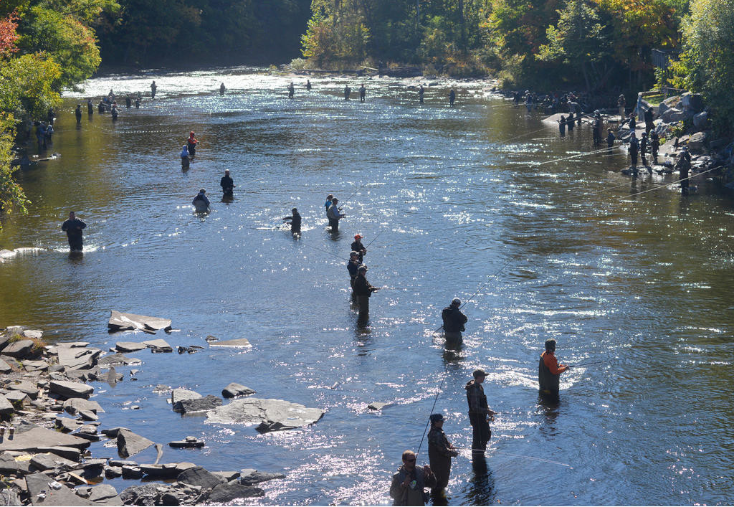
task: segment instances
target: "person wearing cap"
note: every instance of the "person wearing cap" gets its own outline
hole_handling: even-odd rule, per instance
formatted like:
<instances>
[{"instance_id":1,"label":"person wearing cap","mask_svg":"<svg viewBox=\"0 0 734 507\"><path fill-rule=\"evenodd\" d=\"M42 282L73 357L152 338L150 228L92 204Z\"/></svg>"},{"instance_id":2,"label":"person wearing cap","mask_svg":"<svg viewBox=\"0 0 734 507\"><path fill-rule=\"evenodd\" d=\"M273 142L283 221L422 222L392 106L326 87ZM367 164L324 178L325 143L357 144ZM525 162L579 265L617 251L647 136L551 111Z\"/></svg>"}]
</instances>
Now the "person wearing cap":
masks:
<instances>
[{"instance_id":1,"label":"person wearing cap","mask_svg":"<svg viewBox=\"0 0 734 507\"><path fill-rule=\"evenodd\" d=\"M220 180L220 185L224 195L232 195L234 186L233 180L230 175L230 170L226 169L224 176Z\"/></svg>"},{"instance_id":2,"label":"person wearing cap","mask_svg":"<svg viewBox=\"0 0 734 507\"><path fill-rule=\"evenodd\" d=\"M654 113L652 107L648 107L645 111L643 116L645 123L645 132L648 134L654 127Z\"/></svg>"},{"instance_id":3,"label":"person wearing cap","mask_svg":"<svg viewBox=\"0 0 734 507\"><path fill-rule=\"evenodd\" d=\"M608 128L608 134L606 139L608 148L613 148L616 137L613 132L611 128Z\"/></svg>"},{"instance_id":4,"label":"person wearing cap","mask_svg":"<svg viewBox=\"0 0 734 507\"><path fill-rule=\"evenodd\" d=\"M361 264L363 261L363 256L366 255L366 247L362 244L361 239L364 237L357 233L354 237L354 241L351 245L351 250L358 253L359 261Z\"/></svg>"},{"instance_id":5,"label":"person wearing cap","mask_svg":"<svg viewBox=\"0 0 734 507\"><path fill-rule=\"evenodd\" d=\"M633 129L631 136L629 140L629 147L628 149L630 158L632 163L633 170L636 174L637 170L637 163L639 148L639 142Z\"/></svg>"},{"instance_id":6,"label":"person wearing cap","mask_svg":"<svg viewBox=\"0 0 734 507\"><path fill-rule=\"evenodd\" d=\"M339 220L345 217L345 215L341 213L338 207L338 199L334 197L331 202L332 202L331 206L328 208L327 215L331 229L331 232L338 232Z\"/></svg>"},{"instance_id":7,"label":"person wearing cap","mask_svg":"<svg viewBox=\"0 0 734 507\"><path fill-rule=\"evenodd\" d=\"M196 212L201 213L208 211L210 206L210 200L205 196L206 190L202 188L199 192L195 197L192 202L196 209Z\"/></svg>"},{"instance_id":8,"label":"person wearing cap","mask_svg":"<svg viewBox=\"0 0 734 507\"><path fill-rule=\"evenodd\" d=\"M393 499L393 506L421 506L426 504L428 497L424 490L426 487L433 488L436 484L436 478L428 464L422 467L416 467L416 454L410 450L405 450L402 455L402 465L393 476L390 491L390 495Z\"/></svg>"},{"instance_id":9,"label":"person wearing cap","mask_svg":"<svg viewBox=\"0 0 734 507\"><path fill-rule=\"evenodd\" d=\"M442 314L443 325L445 336L447 341L454 341L458 342L462 341L462 331L465 331L465 324L468 319L460 310L461 302L458 298L455 298L449 306L443 309Z\"/></svg>"},{"instance_id":10,"label":"person wearing cap","mask_svg":"<svg viewBox=\"0 0 734 507\"><path fill-rule=\"evenodd\" d=\"M660 140L659 136L657 132L653 130L650 136L651 151L652 161L656 165L658 162L658 154L660 146Z\"/></svg>"},{"instance_id":11,"label":"person wearing cap","mask_svg":"<svg viewBox=\"0 0 734 507\"><path fill-rule=\"evenodd\" d=\"M486 449L487 444L491 438L491 431L489 425L489 421L496 414L488 406L487 399L483 389L482 384L486 377L486 373L482 369L478 369L473 372L473 380L469 381L465 386L469 410L469 418L473 429L472 454L483 454Z\"/></svg>"},{"instance_id":12,"label":"person wearing cap","mask_svg":"<svg viewBox=\"0 0 734 507\"><path fill-rule=\"evenodd\" d=\"M75 212L69 212L69 219L63 222L62 227L62 231L66 232L71 252L81 252L83 249L83 235L82 230L86 228L86 224L75 216Z\"/></svg>"},{"instance_id":13,"label":"person wearing cap","mask_svg":"<svg viewBox=\"0 0 734 507\"><path fill-rule=\"evenodd\" d=\"M676 163L676 167L679 171L679 179L681 187L681 191L682 195L689 195L689 172L691 165L691 157L687 146L682 148L682 150L678 156Z\"/></svg>"},{"instance_id":14,"label":"person wearing cap","mask_svg":"<svg viewBox=\"0 0 734 507\"><path fill-rule=\"evenodd\" d=\"M350 258L347 264L347 268L350 276L350 286L352 289L352 301L356 303L357 297L354 291L354 284L356 279L358 275L358 269L361 264L359 257L357 252L353 251L350 254Z\"/></svg>"},{"instance_id":15,"label":"person wearing cap","mask_svg":"<svg viewBox=\"0 0 734 507\"><path fill-rule=\"evenodd\" d=\"M291 230L292 234L300 234L301 230L301 217L296 207L292 208L292 215L283 218L283 221L290 220Z\"/></svg>"},{"instance_id":16,"label":"person wearing cap","mask_svg":"<svg viewBox=\"0 0 734 507\"><path fill-rule=\"evenodd\" d=\"M74 112L76 119L76 123L79 124L80 124L82 116L81 105L82 104L77 104L77 106Z\"/></svg>"},{"instance_id":17,"label":"person wearing cap","mask_svg":"<svg viewBox=\"0 0 734 507\"><path fill-rule=\"evenodd\" d=\"M369 299L372 293L379 290L379 288L372 286L366 279L367 265L360 265L358 268L358 273L353 285L353 291L357 298L359 306L358 324L365 325L369 317Z\"/></svg>"},{"instance_id":18,"label":"person wearing cap","mask_svg":"<svg viewBox=\"0 0 734 507\"><path fill-rule=\"evenodd\" d=\"M328 217L328 211L332 204L332 201L334 197L333 194L328 194L326 198L325 205L325 211L327 214Z\"/></svg>"},{"instance_id":19,"label":"person wearing cap","mask_svg":"<svg viewBox=\"0 0 734 507\"><path fill-rule=\"evenodd\" d=\"M441 494L448 484L450 475L451 465L451 458L458 456L458 452L449 442L443 430L444 419L442 414L438 413L430 416L431 427L427 437L430 466L436 478L437 483L431 492L435 497Z\"/></svg>"},{"instance_id":20,"label":"person wearing cap","mask_svg":"<svg viewBox=\"0 0 734 507\"><path fill-rule=\"evenodd\" d=\"M554 339L547 339L545 342L545 351L541 354L539 362L539 388L542 393L558 396L559 391L559 383L560 375L570 367L562 364L559 365L555 356L556 342Z\"/></svg>"},{"instance_id":21,"label":"person wearing cap","mask_svg":"<svg viewBox=\"0 0 734 507\"><path fill-rule=\"evenodd\" d=\"M199 141L195 138L195 134L194 131L190 131L190 135L188 139L187 138L187 143L188 149L190 156L194 156L196 151L196 147Z\"/></svg>"}]
</instances>

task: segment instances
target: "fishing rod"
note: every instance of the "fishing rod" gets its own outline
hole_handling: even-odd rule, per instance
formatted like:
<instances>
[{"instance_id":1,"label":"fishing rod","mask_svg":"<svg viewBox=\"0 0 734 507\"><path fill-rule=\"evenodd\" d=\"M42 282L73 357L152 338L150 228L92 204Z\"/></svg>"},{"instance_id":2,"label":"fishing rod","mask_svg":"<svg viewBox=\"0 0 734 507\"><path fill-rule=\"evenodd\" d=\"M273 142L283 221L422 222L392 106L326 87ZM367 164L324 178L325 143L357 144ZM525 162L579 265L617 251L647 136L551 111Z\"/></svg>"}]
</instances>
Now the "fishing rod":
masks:
<instances>
[{"instance_id":1,"label":"fishing rod","mask_svg":"<svg viewBox=\"0 0 734 507\"><path fill-rule=\"evenodd\" d=\"M708 173L721 168L725 166L720 165L704 171L699 172L688 177L677 180L670 183L664 184L651 189L646 190L620 198L620 200L627 199L631 197L654 191L679 183L683 181L689 180L693 177Z\"/></svg>"},{"instance_id":2,"label":"fishing rod","mask_svg":"<svg viewBox=\"0 0 734 507\"><path fill-rule=\"evenodd\" d=\"M567 365L570 367L576 368L579 367L583 367L605 363L607 363L607 361L601 360L597 361L587 362L582 362L582 363Z\"/></svg>"},{"instance_id":3,"label":"fishing rod","mask_svg":"<svg viewBox=\"0 0 734 507\"><path fill-rule=\"evenodd\" d=\"M433 405L430 412L432 415L435 408L437 401L442 389L446 377L445 375L442 379L441 383L435 397ZM429 425L430 423L430 417L424 429L423 435L416 454L417 455L419 454Z\"/></svg>"},{"instance_id":4,"label":"fishing rod","mask_svg":"<svg viewBox=\"0 0 734 507\"><path fill-rule=\"evenodd\" d=\"M365 246L365 249L371 245L384 231L385 230L382 230L374 237L372 241Z\"/></svg>"},{"instance_id":5,"label":"fishing rod","mask_svg":"<svg viewBox=\"0 0 734 507\"><path fill-rule=\"evenodd\" d=\"M552 163L556 163L564 160L568 160L572 159L591 155L607 151L610 149L606 147L601 149L600 149L589 152L563 158L551 160L534 164L531 163L530 165L540 166Z\"/></svg>"},{"instance_id":6,"label":"fishing rod","mask_svg":"<svg viewBox=\"0 0 734 507\"><path fill-rule=\"evenodd\" d=\"M342 204L343 204L347 202L363 188L369 184L371 182L368 182L363 184L355 190L355 191L342 201L339 202Z\"/></svg>"},{"instance_id":7,"label":"fishing rod","mask_svg":"<svg viewBox=\"0 0 734 507\"><path fill-rule=\"evenodd\" d=\"M492 454L498 454L517 458L521 458L539 461L558 465L570 468L574 467L568 464L557 461L531 456L513 454L502 451L496 451ZM469 450L473 452L478 451L487 452L483 449L477 449L462 447L453 449L460 450Z\"/></svg>"}]
</instances>

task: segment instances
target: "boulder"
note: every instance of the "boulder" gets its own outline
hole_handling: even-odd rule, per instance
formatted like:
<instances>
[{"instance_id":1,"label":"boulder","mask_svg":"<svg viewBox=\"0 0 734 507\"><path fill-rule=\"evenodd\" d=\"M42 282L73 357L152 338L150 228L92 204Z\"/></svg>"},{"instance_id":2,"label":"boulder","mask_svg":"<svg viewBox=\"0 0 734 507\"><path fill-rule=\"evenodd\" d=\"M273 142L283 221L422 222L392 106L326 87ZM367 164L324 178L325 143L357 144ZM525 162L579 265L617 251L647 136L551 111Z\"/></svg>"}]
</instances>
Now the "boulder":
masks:
<instances>
[{"instance_id":1,"label":"boulder","mask_svg":"<svg viewBox=\"0 0 734 507\"><path fill-rule=\"evenodd\" d=\"M208 496L207 503L212 504L228 504L236 499L258 497L264 496L264 492L262 489L250 486L247 486L235 483L224 483L214 487Z\"/></svg>"},{"instance_id":2,"label":"boulder","mask_svg":"<svg viewBox=\"0 0 734 507\"><path fill-rule=\"evenodd\" d=\"M202 467L197 466L184 471L178 475L177 480L180 482L194 486L198 486L204 489L210 489L222 483L222 480Z\"/></svg>"},{"instance_id":3,"label":"boulder","mask_svg":"<svg viewBox=\"0 0 734 507\"><path fill-rule=\"evenodd\" d=\"M160 465L152 464L141 464L140 467L141 471L147 476L154 477L158 479L164 479L175 478L183 471L178 468L178 463L171 463Z\"/></svg>"},{"instance_id":4,"label":"boulder","mask_svg":"<svg viewBox=\"0 0 734 507\"><path fill-rule=\"evenodd\" d=\"M29 497L31 498L33 505L56 506L80 505L81 506L94 505L94 503L77 495L73 489L58 483L60 487L57 489L50 487L51 483L55 482L53 478L42 472L26 476L26 481ZM45 498L39 498L39 495L45 491Z\"/></svg>"},{"instance_id":5,"label":"boulder","mask_svg":"<svg viewBox=\"0 0 734 507\"><path fill-rule=\"evenodd\" d=\"M23 363L23 368L28 372L42 371L46 371L49 367L48 363L44 360L24 360Z\"/></svg>"},{"instance_id":6,"label":"boulder","mask_svg":"<svg viewBox=\"0 0 734 507\"><path fill-rule=\"evenodd\" d=\"M189 400L202 398L202 395L196 392L190 390L182 389L173 389L171 395L171 400L174 411L181 412L181 402L185 400Z\"/></svg>"},{"instance_id":7,"label":"boulder","mask_svg":"<svg viewBox=\"0 0 734 507\"><path fill-rule=\"evenodd\" d=\"M140 479L143 477L143 473L140 467L136 466L126 465L121 467L122 469L122 475L123 479Z\"/></svg>"},{"instance_id":8,"label":"boulder","mask_svg":"<svg viewBox=\"0 0 734 507\"><path fill-rule=\"evenodd\" d=\"M708 121L708 113L705 111L697 114L693 117L693 123L696 128L701 129L706 128Z\"/></svg>"},{"instance_id":9,"label":"boulder","mask_svg":"<svg viewBox=\"0 0 734 507\"><path fill-rule=\"evenodd\" d=\"M29 473L29 461L17 461L14 457L7 453L2 453L0 456L0 474L13 474L17 475L21 474L23 475Z\"/></svg>"},{"instance_id":10,"label":"boulder","mask_svg":"<svg viewBox=\"0 0 734 507\"><path fill-rule=\"evenodd\" d=\"M94 390L94 388L85 384L76 382L66 381L51 381L49 385L49 392L65 398L85 398L92 394Z\"/></svg>"},{"instance_id":11,"label":"boulder","mask_svg":"<svg viewBox=\"0 0 734 507\"><path fill-rule=\"evenodd\" d=\"M12 367L6 362L2 359L0 359L0 373L5 374L6 374L12 371Z\"/></svg>"},{"instance_id":12,"label":"boulder","mask_svg":"<svg viewBox=\"0 0 734 507\"><path fill-rule=\"evenodd\" d=\"M275 473L261 472L254 469L243 469L240 473L239 483L241 484L249 486L263 482L285 478L285 475L280 473Z\"/></svg>"},{"instance_id":13,"label":"boulder","mask_svg":"<svg viewBox=\"0 0 734 507\"><path fill-rule=\"evenodd\" d=\"M707 136L705 132L698 132L690 136L687 143L689 150L693 153L699 153L703 151L704 146Z\"/></svg>"},{"instance_id":14,"label":"boulder","mask_svg":"<svg viewBox=\"0 0 734 507\"><path fill-rule=\"evenodd\" d=\"M116 439L118 435L121 430L125 430L129 431L129 428L119 427L113 427L115 428L105 429L101 430L101 433L111 439ZM116 466L122 466L125 464L133 464L137 465L137 463L131 462L129 463L115 464L112 462L110 462L111 465Z\"/></svg>"},{"instance_id":15,"label":"boulder","mask_svg":"<svg viewBox=\"0 0 734 507\"><path fill-rule=\"evenodd\" d=\"M16 431L13 439L6 438L0 442L0 451L52 452L56 452L51 448L62 447L85 448L91 444L88 440L41 427L34 427L29 430L21 433Z\"/></svg>"},{"instance_id":16,"label":"boulder","mask_svg":"<svg viewBox=\"0 0 734 507\"><path fill-rule=\"evenodd\" d=\"M144 343L130 342L117 342L115 346L115 350L119 353L129 352L136 352L142 350L144 350L148 347Z\"/></svg>"},{"instance_id":17,"label":"boulder","mask_svg":"<svg viewBox=\"0 0 734 507\"><path fill-rule=\"evenodd\" d=\"M51 453L41 453L33 456L30 461L30 464L40 471L53 470L60 466L64 466L73 467L77 465L77 462L69 460Z\"/></svg>"},{"instance_id":18,"label":"boulder","mask_svg":"<svg viewBox=\"0 0 734 507\"><path fill-rule=\"evenodd\" d=\"M36 451L40 453L47 452L68 460L76 462L80 460L82 451L76 448L61 446L55 446L53 447L39 447Z\"/></svg>"},{"instance_id":19,"label":"boulder","mask_svg":"<svg viewBox=\"0 0 734 507\"><path fill-rule=\"evenodd\" d=\"M15 409L11 402L6 399L6 397L0 394L0 415L9 415L13 413Z\"/></svg>"},{"instance_id":20,"label":"boulder","mask_svg":"<svg viewBox=\"0 0 734 507\"><path fill-rule=\"evenodd\" d=\"M116 498L118 494L116 490L113 486L106 484L102 484L91 488L88 497L89 501L98 502L105 501L105 505L112 505L106 501ZM120 503L116 505L122 505L122 501Z\"/></svg>"},{"instance_id":21,"label":"boulder","mask_svg":"<svg viewBox=\"0 0 734 507\"><path fill-rule=\"evenodd\" d=\"M125 429L121 429L117 435L117 442L118 454L123 458L127 458L141 452L154 444L154 442Z\"/></svg>"},{"instance_id":22,"label":"boulder","mask_svg":"<svg viewBox=\"0 0 734 507\"><path fill-rule=\"evenodd\" d=\"M34 346L34 342L30 340L19 340L6 346L3 350L3 354L12 357L21 359L33 357L33 353L32 350Z\"/></svg>"},{"instance_id":23,"label":"boulder","mask_svg":"<svg viewBox=\"0 0 734 507\"><path fill-rule=\"evenodd\" d=\"M151 349L153 353L171 353L173 350L171 346L163 339L158 339L154 340L150 340L141 342Z\"/></svg>"},{"instance_id":24,"label":"boulder","mask_svg":"<svg viewBox=\"0 0 734 507\"><path fill-rule=\"evenodd\" d=\"M665 123L669 123L683 121L689 119L693 117L693 113L689 110L681 110L676 108L672 108L667 110L663 113L662 118Z\"/></svg>"},{"instance_id":25,"label":"boulder","mask_svg":"<svg viewBox=\"0 0 734 507\"><path fill-rule=\"evenodd\" d=\"M105 478L110 479L118 478L122 476L122 467L119 467L109 466L105 468Z\"/></svg>"},{"instance_id":26,"label":"boulder","mask_svg":"<svg viewBox=\"0 0 734 507\"><path fill-rule=\"evenodd\" d=\"M209 343L210 347L223 347L242 348L251 347L250 342L245 338L238 339L212 342Z\"/></svg>"},{"instance_id":27,"label":"boulder","mask_svg":"<svg viewBox=\"0 0 734 507\"><path fill-rule=\"evenodd\" d=\"M211 473L219 478L224 482L229 482L239 478L240 476L240 472L232 471L213 471Z\"/></svg>"},{"instance_id":28,"label":"boulder","mask_svg":"<svg viewBox=\"0 0 734 507\"><path fill-rule=\"evenodd\" d=\"M244 398L235 400L226 406L219 407L208 413L207 422L226 424L258 424L257 430L262 432L291 429L310 425L318 421L325 414L322 410L314 408L308 408L303 405L275 399Z\"/></svg>"},{"instance_id":29,"label":"boulder","mask_svg":"<svg viewBox=\"0 0 734 507\"><path fill-rule=\"evenodd\" d=\"M77 415L79 412L84 411L92 412L95 414L105 412L97 402L83 398L69 398L63 402L63 409L71 415Z\"/></svg>"},{"instance_id":30,"label":"boulder","mask_svg":"<svg viewBox=\"0 0 734 507\"><path fill-rule=\"evenodd\" d=\"M21 392L27 395L32 399L36 399L38 396L38 389L37 384L24 380L6 385L7 389Z\"/></svg>"},{"instance_id":31,"label":"boulder","mask_svg":"<svg viewBox=\"0 0 734 507\"><path fill-rule=\"evenodd\" d=\"M129 330L140 330L154 333L158 330L163 329L167 331L171 330L171 320L133 314L111 311L111 315L107 325L110 332Z\"/></svg>"},{"instance_id":32,"label":"boulder","mask_svg":"<svg viewBox=\"0 0 734 507\"><path fill-rule=\"evenodd\" d=\"M221 398L211 395L207 395L206 397L195 399L182 400L180 403L180 410L177 410L184 414L188 414L200 412L205 412L216 408L222 406L223 402Z\"/></svg>"},{"instance_id":33,"label":"boulder","mask_svg":"<svg viewBox=\"0 0 734 507\"><path fill-rule=\"evenodd\" d=\"M256 393L256 391L245 386L237 383L231 383L225 387L222 392L223 397L228 398L233 398L239 396L246 396L251 395Z\"/></svg>"},{"instance_id":34,"label":"boulder","mask_svg":"<svg viewBox=\"0 0 734 507\"><path fill-rule=\"evenodd\" d=\"M141 360L136 358L130 358L120 353L116 353L111 355L100 358L97 363L100 367L104 368L118 366L125 366L138 365L142 364Z\"/></svg>"},{"instance_id":35,"label":"boulder","mask_svg":"<svg viewBox=\"0 0 734 507\"><path fill-rule=\"evenodd\" d=\"M685 92L681 97L681 104L684 108L692 111L696 113L703 111L704 107L704 102L702 94L693 94L689 92Z\"/></svg>"},{"instance_id":36,"label":"boulder","mask_svg":"<svg viewBox=\"0 0 734 507\"><path fill-rule=\"evenodd\" d=\"M368 409L379 411L380 411L389 405L389 403L378 402L374 402L368 405Z\"/></svg>"},{"instance_id":37,"label":"boulder","mask_svg":"<svg viewBox=\"0 0 734 507\"><path fill-rule=\"evenodd\" d=\"M91 411L90 411L83 410L79 411L79 417L84 421L97 421L99 418L95 413Z\"/></svg>"},{"instance_id":38,"label":"boulder","mask_svg":"<svg viewBox=\"0 0 734 507\"><path fill-rule=\"evenodd\" d=\"M77 430L81 424L74 419L67 418L63 417L57 417L56 420L56 427L65 432L70 433Z\"/></svg>"},{"instance_id":39,"label":"boulder","mask_svg":"<svg viewBox=\"0 0 734 507\"><path fill-rule=\"evenodd\" d=\"M19 391L9 391L5 396L6 399L16 407L22 407L29 397L26 393Z\"/></svg>"},{"instance_id":40,"label":"boulder","mask_svg":"<svg viewBox=\"0 0 734 507\"><path fill-rule=\"evenodd\" d=\"M73 370L79 370L90 369L96 365L99 357L102 353L101 349L93 348L90 349L84 348L62 347L58 349L58 364L64 367L66 371Z\"/></svg>"}]
</instances>

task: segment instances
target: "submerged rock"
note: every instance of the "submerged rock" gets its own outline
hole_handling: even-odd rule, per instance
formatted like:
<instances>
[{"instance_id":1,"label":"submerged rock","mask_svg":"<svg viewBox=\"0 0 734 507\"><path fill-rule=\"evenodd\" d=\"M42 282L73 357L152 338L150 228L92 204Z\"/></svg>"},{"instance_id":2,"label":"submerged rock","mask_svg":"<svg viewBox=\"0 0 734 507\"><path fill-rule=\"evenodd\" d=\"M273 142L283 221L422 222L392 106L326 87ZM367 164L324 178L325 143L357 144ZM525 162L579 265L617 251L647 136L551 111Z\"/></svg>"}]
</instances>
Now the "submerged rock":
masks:
<instances>
[{"instance_id":1,"label":"submerged rock","mask_svg":"<svg viewBox=\"0 0 734 507\"><path fill-rule=\"evenodd\" d=\"M250 342L245 338L241 338L239 339L229 340L223 341L219 341L209 342L210 347L223 347L244 348L251 347Z\"/></svg>"},{"instance_id":2,"label":"submerged rock","mask_svg":"<svg viewBox=\"0 0 734 507\"><path fill-rule=\"evenodd\" d=\"M119 353L125 353L136 352L141 350L145 350L148 346L143 343L133 342L117 342L115 346L115 350Z\"/></svg>"},{"instance_id":3,"label":"submerged rock","mask_svg":"<svg viewBox=\"0 0 734 507\"><path fill-rule=\"evenodd\" d=\"M325 414L322 410L314 408L308 408L303 405L275 399L244 398L236 400L225 406L219 407L208 413L207 422L226 424L258 424L257 430L262 432L292 429L310 425L318 421Z\"/></svg>"},{"instance_id":4,"label":"submerged rock","mask_svg":"<svg viewBox=\"0 0 734 507\"><path fill-rule=\"evenodd\" d=\"M194 391L189 390L185 389L173 389L171 395L171 399L173 410L177 412L182 412L182 407L181 402L185 400L189 400L198 399L202 398L202 395Z\"/></svg>"},{"instance_id":5,"label":"submerged rock","mask_svg":"<svg viewBox=\"0 0 734 507\"><path fill-rule=\"evenodd\" d=\"M389 403L375 402L372 403L368 405L368 409L379 411L386 407L390 405Z\"/></svg>"},{"instance_id":6,"label":"submerged rock","mask_svg":"<svg viewBox=\"0 0 734 507\"><path fill-rule=\"evenodd\" d=\"M246 396L251 395L256 393L256 391L245 386L234 382L228 385L223 389L222 393L223 397L228 398L233 398L239 396Z\"/></svg>"},{"instance_id":7,"label":"submerged rock","mask_svg":"<svg viewBox=\"0 0 734 507\"><path fill-rule=\"evenodd\" d=\"M275 473L261 472L254 469L243 469L240 474L239 482L244 485L248 486L272 480L283 479L286 475L279 473Z\"/></svg>"}]
</instances>

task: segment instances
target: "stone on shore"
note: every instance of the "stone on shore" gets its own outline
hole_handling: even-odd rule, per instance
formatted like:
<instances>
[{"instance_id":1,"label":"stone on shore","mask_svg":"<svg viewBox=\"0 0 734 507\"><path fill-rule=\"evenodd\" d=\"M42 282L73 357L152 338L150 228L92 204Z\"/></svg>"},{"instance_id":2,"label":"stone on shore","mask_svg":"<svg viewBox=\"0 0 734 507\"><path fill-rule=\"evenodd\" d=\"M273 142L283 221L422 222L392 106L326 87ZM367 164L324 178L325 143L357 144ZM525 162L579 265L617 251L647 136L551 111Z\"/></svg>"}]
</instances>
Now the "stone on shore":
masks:
<instances>
[{"instance_id":1,"label":"stone on shore","mask_svg":"<svg viewBox=\"0 0 734 507\"><path fill-rule=\"evenodd\" d=\"M22 407L29 398L29 397L26 393L19 391L11 391L5 395L6 400L13 404L17 408Z\"/></svg>"},{"instance_id":2,"label":"stone on shore","mask_svg":"<svg viewBox=\"0 0 734 507\"><path fill-rule=\"evenodd\" d=\"M32 399L36 399L38 396L38 389L37 384L24 380L6 385L7 389L21 392L27 395Z\"/></svg>"},{"instance_id":3,"label":"stone on shore","mask_svg":"<svg viewBox=\"0 0 734 507\"><path fill-rule=\"evenodd\" d=\"M152 441L144 437L138 435L127 429L120 429L117 434L117 445L119 457L126 458L136 455L154 444Z\"/></svg>"},{"instance_id":4,"label":"stone on shore","mask_svg":"<svg viewBox=\"0 0 734 507\"><path fill-rule=\"evenodd\" d=\"M210 342L209 345L211 347L225 347L242 348L251 347L250 342L245 338L236 339L223 341Z\"/></svg>"},{"instance_id":5,"label":"stone on shore","mask_svg":"<svg viewBox=\"0 0 734 507\"><path fill-rule=\"evenodd\" d=\"M30 340L19 340L6 346L3 350L3 354L12 357L20 359L29 358L33 356L32 350L34 345L34 342Z\"/></svg>"},{"instance_id":6,"label":"stone on shore","mask_svg":"<svg viewBox=\"0 0 734 507\"><path fill-rule=\"evenodd\" d=\"M97 363L99 366L104 368L117 366L140 365L142 361L136 358L131 358L127 357L120 353L116 353L111 355L100 358Z\"/></svg>"},{"instance_id":7,"label":"stone on shore","mask_svg":"<svg viewBox=\"0 0 734 507\"><path fill-rule=\"evenodd\" d=\"M95 388L82 383L66 381L51 381L49 385L49 392L65 398L85 398L92 394Z\"/></svg>"},{"instance_id":8,"label":"stone on shore","mask_svg":"<svg viewBox=\"0 0 734 507\"><path fill-rule=\"evenodd\" d=\"M79 412L84 411L92 412L96 414L101 412L105 412L97 402L83 398L69 398L63 402L63 409L71 415L77 415Z\"/></svg>"},{"instance_id":9,"label":"stone on shore","mask_svg":"<svg viewBox=\"0 0 734 507\"><path fill-rule=\"evenodd\" d=\"M256 391L245 386L234 382L228 385L223 389L222 393L223 397L228 398L234 398L240 396L246 396L251 395L256 393Z\"/></svg>"},{"instance_id":10,"label":"stone on shore","mask_svg":"<svg viewBox=\"0 0 734 507\"><path fill-rule=\"evenodd\" d=\"M80 370L89 369L95 366L102 351L96 348L87 349L87 348L61 347L57 349L58 355L58 364L64 366L65 370Z\"/></svg>"},{"instance_id":11,"label":"stone on shore","mask_svg":"<svg viewBox=\"0 0 734 507\"><path fill-rule=\"evenodd\" d=\"M207 422L226 424L258 424L257 430L263 432L292 429L310 425L318 421L325 414L322 410L314 408L308 408L303 405L275 399L244 398L236 400L225 406L219 407L208 413Z\"/></svg>"},{"instance_id":12,"label":"stone on shore","mask_svg":"<svg viewBox=\"0 0 734 507\"><path fill-rule=\"evenodd\" d=\"M171 346L163 339L157 339L153 340L143 341L142 343L152 350L153 353L171 353L173 350Z\"/></svg>"},{"instance_id":13,"label":"stone on shore","mask_svg":"<svg viewBox=\"0 0 734 507\"><path fill-rule=\"evenodd\" d=\"M51 453L40 453L33 456L30 460L30 464L37 468L38 470L43 471L56 469L58 467L63 466L67 466L71 468L79 464L75 462Z\"/></svg>"},{"instance_id":14,"label":"stone on shore","mask_svg":"<svg viewBox=\"0 0 734 507\"><path fill-rule=\"evenodd\" d=\"M0 373L5 374L6 374L12 371L12 367L5 361L2 359L0 359Z\"/></svg>"},{"instance_id":15,"label":"stone on shore","mask_svg":"<svg viewBox=\"0 0 734 507\"><path fill-rule=\"evenodd\" d=\"M15 410L14 407L10 401L6 399L7 398L0 393L0 415L4 415L3 416L12 414Z\"/></svg>"},{"instance_id":16,"label":"stone on shore","mask_svg":"<svg viewBox=\"0 0 734 507\"><path fill-rule=\"evenodd\" d=\"M12 490L7 489L0 491L0 505L9 506L15 506L22 505L19 497L16 492Z\"/></svg>"},{"instance_id":17,"label":"stone on shore","mask_svg":"<svg viewBox=\"0 0 734 507\"><path fill-rule=\"evenodd\" d=\"M210 489L222 483L222 479L214 475L202 467L197 466L184 471L178 475L177 480L180 482L193 486L198 486L204 489Z\"/></svg>"},{"instance_id":18,"label":"stone on shore","mask_svg":"<svg viewBox=\"0 0 734 507\"><path fill-rule=\"evenodd\" d=\"M47 448L60 447L86 448L90 445L90 441L76 436L64 434L56 431L40 427L34 427L29 430L21 433L16 431L13 439L5 438L0 444L0 451L55 452Z\"/></svg>"},{"instance_id":19,"label":"stone on shore","mask_svg":"<svg viewBox=\"0 0 734 507\"><path fill-rule=\"evenodd\" d=\"M215 486L212 490L207 499L207 503L212 504L228 504L236 499L258 497L264 496L264 492L262 489L250 486L247 486L235 483L226 483Z\"/></svg>"},{"instance_id":20,"label":"stone on shore","mask_svg":"<svg viewBox=\"0 0 734 507\"><path fill-rule=\"evenodd\" d=\"M44 360L24 360L23 363L23 367L27 372L46 371L48 370L49 364Z\"/></svg>"},{"instance_id":21,"label":"stone on shore","mask_svg":"<svg viewBox=\"0 0 734 507\"><path fill-rule=\"evenodd\" d=\"M77 495L73 489L63 485L58 489L54 489L49 486L50 483L55 482L53 478L42 472L26 476L27 489L33 505L56 506L70 506L79 505L84 506L96 504ZM45 498L37 498L41 492L45 492Z\"/></svg>"},{"instance_id":22,"label":"stone on shore","mask_svg":"<svg viewBox=\"0 0 734 507\"><path fill-rule=\"evenodd\" d=\"M140 351L145 350L148 346L143 343L133 342L117 342L115 346L115 350L119 353L128 353Z\"/></svg>"},{"instance_id":23,"label":"stone on shore","mask_svg":"<svg viewBox=\"0 0 734 507\"><path fill-rule=\"evenodd\" d=\"M184 414L190 414L200 412L205 412L216 408L222 406L223 402L221 398L211 395L206 395L208 396L196 399L181 400L180 405L180 410L177 410Z\"/></svg>"},{"instance_id":24,"label":"stone on shore","mask_svg":"<svg viewBox=\"0 0 734 507\"><path fill-rule=\"evenodd\" d=\"M66 433L70 433L77 430L81 424L77 420L63 417L56 417L56 427L65 432Z\"/></svg>"},{"instance_id":25,"label":"stone on shore","mask_svg":"<svg viewBox=\"0 0 734 507\"><path fill-rule=\"evenodd\" d=\"M263 482L285 478L285 474L277 473L261 472L254 469L243 469L240 473L239 483L244 485L249 486Z\"/></svg>"},{"instance_id":26,"label":"stone on shore","mask_svg":"<svg viewBox=\"0 0 734 507\"><path fill-rule=\"evenodd\" d=\"M29 473L29 461L17 461L13 456L8 453L2 453L0 456L0 474L25 474Z\"/></svg>"},{"instance_id":27,"label":"stone on shore","mask_svg":"<svg viewBox=\"0 0 734 507\"><path fill-rule=\"evenodd\" d=\"M163 329L167 331L171 330L171 320L134 314L117 312L113 310L108 323L108 329L112 332L130 330L140 330L154 333L158 330Z\"/></svg>"},{"instance_id":28,"label":"stone on shore","mask_svg":"<svg viewBox=\"0 0 734 507\"><path fill-rule=\"evenodd\" d=\"M171 395L171 399L173 410L177 412L180 412L182 408L180 403L185 400L189 400L198 399L202 398L202 395L194 391L189 390L185 389L173 389Z\"/></svg>"}]
</instances>

